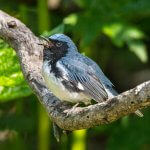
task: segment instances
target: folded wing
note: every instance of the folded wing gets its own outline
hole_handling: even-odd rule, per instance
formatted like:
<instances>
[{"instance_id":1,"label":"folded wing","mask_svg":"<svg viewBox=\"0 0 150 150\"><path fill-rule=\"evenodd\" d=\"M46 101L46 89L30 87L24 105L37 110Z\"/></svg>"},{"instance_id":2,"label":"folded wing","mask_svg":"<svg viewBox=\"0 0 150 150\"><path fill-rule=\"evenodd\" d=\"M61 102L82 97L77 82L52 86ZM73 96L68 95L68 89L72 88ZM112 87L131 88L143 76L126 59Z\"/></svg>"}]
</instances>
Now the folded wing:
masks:
<instances>
[{"instance_id":1,"label":"folded wing","mask_svg":"<svg viewBox=\"0 0 150 150\"><path fill-rule=\"evenodd\" d=\"M101 102L107 99L108 97L108 96L105 90L103 85L100 80L94 73L90 68L90 67L83 63L76 60L73 60L69 61L69 65L66 60L64 61L62 61L62 63L65 67L67 69L66 73L67 71L66 77L63 79L66 80L68 79L69 84L67 85L76 86L72 89L79 89L79 91L86 95L87 95L92 99L98 102Z\"/></svg>"}]
</instances>

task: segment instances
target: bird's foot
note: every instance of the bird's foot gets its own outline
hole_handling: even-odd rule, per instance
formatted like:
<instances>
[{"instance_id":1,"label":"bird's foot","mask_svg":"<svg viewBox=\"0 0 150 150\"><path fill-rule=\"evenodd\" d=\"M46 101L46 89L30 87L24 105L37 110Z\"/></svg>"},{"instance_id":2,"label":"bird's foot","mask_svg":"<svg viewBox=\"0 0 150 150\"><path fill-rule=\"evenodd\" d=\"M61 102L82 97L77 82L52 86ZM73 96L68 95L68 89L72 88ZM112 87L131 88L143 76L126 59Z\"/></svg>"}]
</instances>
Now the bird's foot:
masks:
<instances>
[{"instance_id":1,"label":"bird's foot","mask_svg":"<svg viewBox=\"0 0 150 150\"><path fill-rule=\"evenodd\" d=\"M71 109L67 110L66 110L63 112L67 114L68 117L70 113L71 115L71 111L72 112L76 109L79 104L80 103L76 103Z\"/></svg>"}]
</instances>

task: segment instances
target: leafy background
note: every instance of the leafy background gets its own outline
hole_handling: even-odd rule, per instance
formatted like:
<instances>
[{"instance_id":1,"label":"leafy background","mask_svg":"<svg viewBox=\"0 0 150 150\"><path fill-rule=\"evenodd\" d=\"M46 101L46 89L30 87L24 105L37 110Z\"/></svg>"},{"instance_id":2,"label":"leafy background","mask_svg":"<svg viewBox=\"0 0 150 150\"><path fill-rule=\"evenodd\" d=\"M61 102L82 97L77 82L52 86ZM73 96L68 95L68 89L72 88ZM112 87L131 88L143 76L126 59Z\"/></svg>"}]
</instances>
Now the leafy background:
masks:
<instances>
[{"instance_id":1,"label":"leafy background","mask_svg":"<svg viewBox=\"0 0 150 150\"><path fill-rule=\"evenodd\" d=\"M38 36L42 34L46 36L56 33L64 33L70 36L77 45L80 52L88 56L97 62L106 74L114 84L118 92L122 92L150 79L150 47L150 0L120 0L116 1L110 0L29 0L0 0L0 8L8 13L21 20ZM150 150L150 117L149 119L150 111L147 109L143 110L144 117L140 118L134 115L127 116L111 124L96 127L91 129L75 131L67 136L64 134L61 138L61 142L58 144L53 136L51 122L46 113L26 82L21 71L17 56L14 50L10 47L4 41L0 40L0 150L49 150L53 149L68 150L132 150Z\"/></svg>"}]
</instances>

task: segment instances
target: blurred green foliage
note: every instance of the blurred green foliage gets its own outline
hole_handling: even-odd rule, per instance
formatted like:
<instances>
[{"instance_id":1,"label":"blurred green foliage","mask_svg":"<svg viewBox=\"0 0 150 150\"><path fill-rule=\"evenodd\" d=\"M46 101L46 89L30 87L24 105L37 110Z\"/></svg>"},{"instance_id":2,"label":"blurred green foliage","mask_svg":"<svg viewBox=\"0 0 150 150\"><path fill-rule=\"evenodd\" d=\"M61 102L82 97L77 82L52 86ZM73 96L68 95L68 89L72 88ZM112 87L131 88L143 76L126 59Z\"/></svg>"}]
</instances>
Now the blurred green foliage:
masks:
<instances>
[{"instance_id":1,"label":"blurred green foliage","mask_svg":"<svg viewBox=\"0 0 150 150\"><path fill-rule=\"evenodd\" d=\"M25 81L22 73L20 67L15 51L6 44L5 45L1 39L0 44L0 101L3 102L9 100L16 99L22 97L28 96L31 94L31 90Z\"/></svg>"},{"instance_id":2,"label":"blurred green foliage","mask_svg":"<svg viewBox=\"0 0 150 150\"><path fill-rule=\"evenodd\" d=\"M117 91L121 92L133 87L140 83L150 79L150 68L149 70L150 60L150 4L150 0L121 0L117 1L109 0L36 0L12 0L0 0L0 8L23 21L36 35L42 34L46 36L57 33L64 33L70 36L77 45L79 49L79 51L95 60L101 67L107 76L109 77L116 87ZM44 150L50 149L71 150L94 150L150 150L150 130L149 126L150 122L149 118L150 112L149 110L144 111L144 118L139 118L135 115L127 116L111 124L97 127L87 130L76 131L68 135L62 135L60 143L57 143L53 136L51 126L48 118L41 106L24 79L20 67L16 53L5 43L1 39L0 44L0 150L15 150L26 149L31 150L35 149Z\"/></svg>"}]
</instances>

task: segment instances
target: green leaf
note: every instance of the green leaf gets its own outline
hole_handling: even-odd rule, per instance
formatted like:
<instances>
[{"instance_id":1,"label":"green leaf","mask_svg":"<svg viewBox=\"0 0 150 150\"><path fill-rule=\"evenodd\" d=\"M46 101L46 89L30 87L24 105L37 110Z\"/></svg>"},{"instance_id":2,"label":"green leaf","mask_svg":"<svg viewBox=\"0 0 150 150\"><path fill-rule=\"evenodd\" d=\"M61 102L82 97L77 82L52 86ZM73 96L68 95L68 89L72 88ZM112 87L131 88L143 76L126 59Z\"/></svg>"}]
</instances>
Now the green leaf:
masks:
<instances>
[{"instance_id":1,"label":"green leaf","mask_svg":"<svg viewBox=\"0 0 150 150\"><path fill-rule=\"evenodd\" d=\"M146 63L148 60L148 56L145 44L141 41L137 40L139 41L136 40L128 42L129 48L131 52L132 50L133 54L134 52L136 56L144 63Z\"/></svg>"},{"instance_id":2,"label":"green leaf","mask_svg":"<svg viewBox=\"0 0 150 150\"><path fill-rule=\"evenodd\" d=\"M131 51L144 63L148 61L148 57L145 44L143 44L145 43L141 40L145 37L143 32L138 29L135 27L123 24L124 23L113 23L109 25L105 25L103 28L103 31L107 36L111 38L112 41L116 46L121 47L125 45L123 44L127 44L129 48L130 52Z\"/></svg>"},{"instance_id":3,"label":"green leaf","mask_svg":"<svg viewBox=\"0 0 150 150\"><path fill-rule=\"evenodd\" d=\"M144 37L144 33L135 27L127 25L122 23L116 22L117 23L108 24L110 25L105 25L103 26L103 30L104 34L105 34L112 39L112 42L115 42L113 43L120 47L124 45L123 44L127 42L128 41L135 39L143 39Z\"/></svg>"},{"instance_id":4,"label":"green leaf","mask_svg":"<svg viewBox=\"0 0 150 150\"><path fill-rule=\"evenodd\" d=\"M124 43L123 36L123 28L122 24L118 23L114 23L109 25L104 25L103 28L104 35L105 33L107 36L111 38L112 42L116 45L120 47L121 46L123 46L123 41Z\"/></svg>"},{"instance_id":5,"label":"green leaf","mask_svg":"<svg viewBox=\"0 0 150 150\"><path fill-rule=\"evenodd\" d=\"M63 23L64 21L64 24L72 25L72 26L76 25L78 17L77 14L72 14L70 15L65 18L64 17Z\"/></svg>"}]
</instances>

